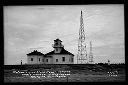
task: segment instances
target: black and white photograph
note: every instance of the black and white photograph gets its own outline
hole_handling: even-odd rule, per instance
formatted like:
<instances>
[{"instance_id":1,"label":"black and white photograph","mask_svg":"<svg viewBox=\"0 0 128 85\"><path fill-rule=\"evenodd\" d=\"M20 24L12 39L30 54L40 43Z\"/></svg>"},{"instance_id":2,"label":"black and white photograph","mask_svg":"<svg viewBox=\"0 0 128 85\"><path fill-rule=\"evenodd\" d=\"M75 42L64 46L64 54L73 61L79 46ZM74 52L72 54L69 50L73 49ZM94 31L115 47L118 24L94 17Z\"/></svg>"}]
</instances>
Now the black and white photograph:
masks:
<instances>
[{"instance_id":1,"label":"black and white photograph","mask_svg":"<svg viewBox=\"0 0 128 85\"><path fill-rule=\"evenodd\" d=\"M3 21L4 27L4 83L13 82L13 83L20 82L125 82L125 51L124 23L124 4L94 4L92 5L37 5L21 6L23 5L17 6L4 6L3 9L4 23Z\"/></svg>"}]
</instances>

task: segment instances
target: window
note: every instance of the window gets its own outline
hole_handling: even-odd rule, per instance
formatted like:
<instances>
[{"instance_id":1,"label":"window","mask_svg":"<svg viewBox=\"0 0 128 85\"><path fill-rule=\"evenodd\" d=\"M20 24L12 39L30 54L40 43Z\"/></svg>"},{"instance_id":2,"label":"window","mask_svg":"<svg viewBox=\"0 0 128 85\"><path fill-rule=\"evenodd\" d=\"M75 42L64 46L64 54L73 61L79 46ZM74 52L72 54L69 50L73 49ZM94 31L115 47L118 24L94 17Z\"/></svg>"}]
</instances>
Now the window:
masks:
<instances>
[{"instance_id":1,"label":"window","mask_svg":"<svg viewBox=\"0 0 128 85\"><path fill-rule=\"evenodd\" d=\"M56 51L58 51L58 48L56 48Z\"/></svg>"},{"instance_id":2,"label":"window","mask_svg":"<svg viewBox=\"0 0 128 85\"><path fill-rule=\"evenodd\" d=\"M44 62L44 59L42 59L42 62Z\"/></svg>"},{"instance_id":3,"label":"window","mask_svg":"<svg viewBox=\"0 0 128 85\"><path fill-rule=\"evenodd\" d=\"M31 61L33 61L33 58L31 58Z\"/></svg>"},{"instance_id":4,"label":"window","mask_svg":"<svg viewBox=\"0 0 128 85\"><path fill-rule=\"evenodd\" d=\"M58 62L58 59L56 59L56 62Z\"/></svg>"},{"instance_id":5,"label":"window","mask_svg":"<svg viewBox=\"0 0 128 85\"><path fill-rule=\"evenodd\" d=\"M64 62L65 61L65 57L62 57L62 61Z\"/></svg>"},{"instance_id":6,"label":"window","mask_svg":"<svg viewBox=\"0 0 128 85\"><path fill-rule=\"evenodd\" d=\"M55 45L58 45L58 42L55 42Z\"/></svg>"},{"instance_id":7,"label":"window","mask_svg":"<svg viewBox=\"0 0 128 85\"><path fill-rule=\"evenodd\" d=\"M40 62L40 57L39 60Z\"/></svg>"},{"instance_id":8,"label":"window","mask_svg":"<svg viewBox=\"0 0 128 85\"><path fill-rule=\"evenodd\" d=\"M46 59L46 62L48 62L48 59Z\"/></svg>"},{"instance_id":9,"label":"window","mask_svg":"<svg viewBox=\"0 0 128 85\"><path fill-rule=\"evenodd\" d=\"M73 58L71 58L71 62L73 62Z\"/></svg>"}]
</instances>

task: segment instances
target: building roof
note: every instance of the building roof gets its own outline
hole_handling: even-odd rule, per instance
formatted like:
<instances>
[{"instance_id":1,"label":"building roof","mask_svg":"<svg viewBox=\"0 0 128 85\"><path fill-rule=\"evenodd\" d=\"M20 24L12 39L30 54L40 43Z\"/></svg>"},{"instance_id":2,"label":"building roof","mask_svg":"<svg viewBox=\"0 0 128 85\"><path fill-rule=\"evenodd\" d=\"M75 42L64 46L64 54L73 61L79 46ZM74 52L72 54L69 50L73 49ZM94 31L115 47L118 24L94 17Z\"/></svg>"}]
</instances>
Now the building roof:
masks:
<instances>
[{"instance_id":1,"label":"building roof","mask_svg":"<svg viewBox=\"0 0 128 85\"><path fill-rule=\"evenodd\" d=\"M40 55L38 56L45 55L43 53L39 52L36 50L35 50L32 52L27 54L28 56L33 55Z\"/></svg>"},{"instance_id":2,"label":"building roof","mask_svg":"<svg viewBox=\"0 0 128 85\"><path fill-rule=\"evenodd\" d=\"M58 38L55 40L53 41L59 41L63 42Z\"/></svg>"},{"instance_id":3,"label":"building roof","mask_svg":"<svg viewBox=\"0 0 128 85\"><path fill-rule=\"evenodd\" d=\"M45 54L45 56L55 54L64 54L73 55L73 56L75 55L69 52L63 48L60 53L55 53L54 51L48 52L50 53Z\"/></svg>"}]
</instances>

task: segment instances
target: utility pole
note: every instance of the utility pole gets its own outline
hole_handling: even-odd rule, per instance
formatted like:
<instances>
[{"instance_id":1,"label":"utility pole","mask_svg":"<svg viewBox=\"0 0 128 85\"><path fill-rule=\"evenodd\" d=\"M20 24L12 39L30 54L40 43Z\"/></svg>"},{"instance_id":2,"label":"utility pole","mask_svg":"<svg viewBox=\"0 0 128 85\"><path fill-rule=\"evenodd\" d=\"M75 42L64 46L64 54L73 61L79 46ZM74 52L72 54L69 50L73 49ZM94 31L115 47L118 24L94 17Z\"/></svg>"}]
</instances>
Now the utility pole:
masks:
<instances>
[{"instance_id":1,"label":"utility pole","mask_svg":"<svg viewBox=\"0 0 128 85\"><path fill-rule=\"evenodd\" d=\"M81 10L80 23L79 35L78 46L78 51L77 60L77 64L82 63L80 64L87 63L87 54L85 40L85 35L84 28L83 17L82 12Z\"/></svg>"},{"instance_id":2,"label":"utility pole","mask_svg":"<svg viewBox=\"0 0 128 85\"><path fill-rule=\"evenodd\" d=\"M92 64L94 62L93 59L92 46L91 40L90 42L90 50L89 59L89 63Z\"/></svg>"}]
</instances>

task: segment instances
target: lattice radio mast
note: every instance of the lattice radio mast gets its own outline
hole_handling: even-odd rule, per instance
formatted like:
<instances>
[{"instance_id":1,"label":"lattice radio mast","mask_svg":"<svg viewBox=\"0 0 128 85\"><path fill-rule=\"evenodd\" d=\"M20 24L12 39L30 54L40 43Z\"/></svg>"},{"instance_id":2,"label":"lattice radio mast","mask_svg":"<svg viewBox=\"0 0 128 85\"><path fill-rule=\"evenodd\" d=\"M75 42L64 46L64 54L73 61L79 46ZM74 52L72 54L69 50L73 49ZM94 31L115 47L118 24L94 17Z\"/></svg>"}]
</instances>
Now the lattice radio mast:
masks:
<instances>
[{"instance_id":1,"label":"lattice radio mast","mask_svg":"<svg viewBox=\"0 0 128 85\"><path fill-rule=\"evenodd\" d=\"M80 64L87 63L87 53L86 49L85 38L84 28L83 17L82 12L81 10L80 23L79 35L78 46L78 51L77 60L77 64L82 63Z\"/></svg>"},{"instance_id":2,"label":"lattice radio mast","mask_svg":"<svg viewBox=\"0 0 128 85\"><path fill-rule=\"evenodd\" d=\"M90 40L90 48L89 59L89 63L92 64L93 64L93 57L92 48L92 44Z\"/></svg>"}]
</instances>

